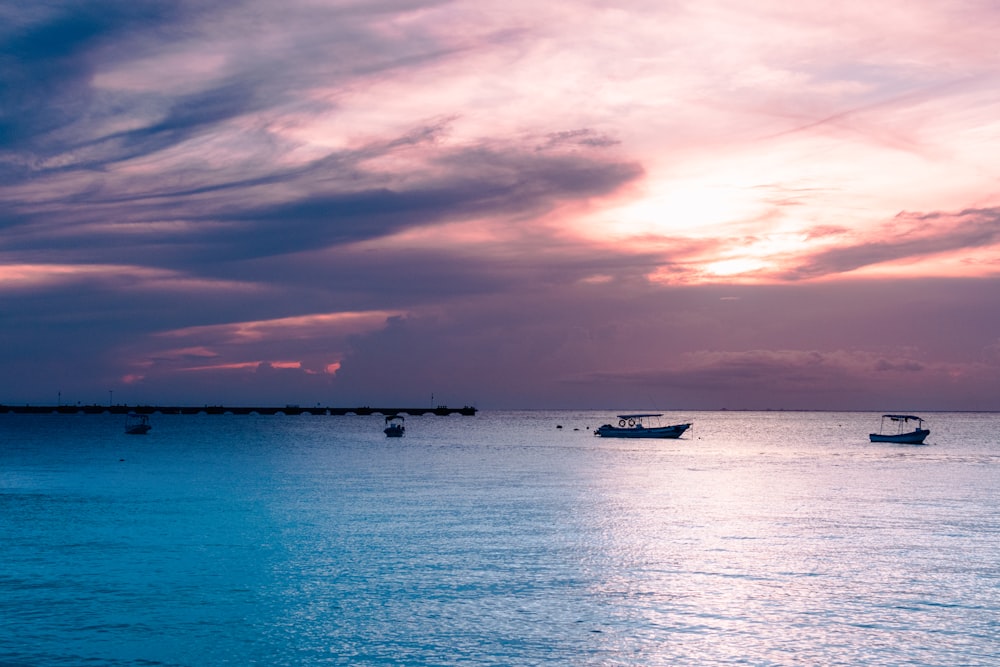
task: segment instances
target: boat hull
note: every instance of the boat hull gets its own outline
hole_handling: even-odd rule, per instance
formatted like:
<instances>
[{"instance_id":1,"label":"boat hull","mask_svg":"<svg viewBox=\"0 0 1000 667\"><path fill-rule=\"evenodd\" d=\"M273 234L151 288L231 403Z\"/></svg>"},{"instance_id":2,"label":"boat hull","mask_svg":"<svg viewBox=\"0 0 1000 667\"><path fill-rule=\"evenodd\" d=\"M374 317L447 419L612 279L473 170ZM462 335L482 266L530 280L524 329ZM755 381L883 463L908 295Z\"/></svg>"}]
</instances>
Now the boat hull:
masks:
<instances>
[{"instance_id":1,"label":"boat hull","mask_svg":"<svg viewBox=\"0 0 1000 667\"><path fill-rule=\"evenodd\" d=\"M143 415L130 414L126 422L126 426L125 430L126 434L139 435L146 435L151 429L151 425L147 416Z\"/></svg>"},{"instance_id":2,"label":"boat hull","mask_svg":"<svg viewBox=\"0 0 1000 667\"><path fill-rule=\"evenodd\" d=\"M878 434L874 433L870 434L870 442L908 444L923 444L925 439L930 433L929 429L917 429L911 432L896 434Z\"/></svg>"},{"instance_id":3,"label":"boat hull","mask_svg":"<svg viewBox=\"0 0 1000 667\"><path fill-rule=\"evenodd\" d=\"M677 439L692 425L688 423L659 427L616 427L609 425L602 426L595 430L594 434L601 437L620 438L642 438L665 439Z\"/></svg>"},{"instance_id":4,"label":"boat hull","mask_svg":"<svg viewBox=\"0 0 1000 667\"><path fill-rule=\"evenodd\" d=\"M402 437L404 434L404 428L400 427L395 427L391 426L384 429L384 432L387 437Z\"/></svg>"}]
</instances>

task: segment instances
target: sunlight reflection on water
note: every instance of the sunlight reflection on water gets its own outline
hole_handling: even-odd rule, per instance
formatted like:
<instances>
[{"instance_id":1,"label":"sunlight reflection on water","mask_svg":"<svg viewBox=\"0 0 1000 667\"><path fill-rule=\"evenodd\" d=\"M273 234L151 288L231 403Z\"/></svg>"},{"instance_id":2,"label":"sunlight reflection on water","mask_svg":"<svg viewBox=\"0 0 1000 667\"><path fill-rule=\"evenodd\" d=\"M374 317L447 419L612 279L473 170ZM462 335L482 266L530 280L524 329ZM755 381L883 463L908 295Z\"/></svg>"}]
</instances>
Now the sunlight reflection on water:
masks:
<instances>
[{"instance_id":1,"label":"sunlight reflection on water","mask_svg":"<svg viewBox=\"0 0 1000 667\"><path fill-rule=\"evenodd\" d=\"M109 417L0 416L5 446L0 453L0 619L0 664L247 664L578 665L993 664L1000 603L996 474L1000 454L995 415L932 415L930 444L919 447L867 443L876 415L851 413L694 413L695 430L679 441L620 441L594 438L589 431L607 419L603 413L485 413L475 418L411 418L404 439L387 441L376 418L159 417L145 439L126 438Z\"/></svg>"}]
</instances>

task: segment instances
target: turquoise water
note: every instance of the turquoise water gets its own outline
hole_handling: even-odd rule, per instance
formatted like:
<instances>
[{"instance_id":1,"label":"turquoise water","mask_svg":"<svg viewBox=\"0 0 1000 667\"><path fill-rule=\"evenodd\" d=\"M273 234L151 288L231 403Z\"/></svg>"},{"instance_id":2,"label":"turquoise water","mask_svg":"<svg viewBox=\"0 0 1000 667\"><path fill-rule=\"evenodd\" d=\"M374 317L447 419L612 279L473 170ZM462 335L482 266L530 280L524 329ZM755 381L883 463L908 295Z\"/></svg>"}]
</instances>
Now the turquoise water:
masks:
<instances>
[{"instance_id":1,"label":"turquoise water","mask_svg":"<svg viewBox=\"0 0 1000 667\"><path fill-rule=\"evenodd\" d=\"M930 414L927 446L870 444L866 436L880 421L870 413L697 412L674 415L695 425L680 441L595 439L589 432L613 416L603 412L486 412L474 417L411 417L404 439L385 439L381 417L154 416L149 436L125 436L122 416L0 415L0 665L787 665L995 665L1000 659L1000 414Z\"/></svg>"}]
</instances>

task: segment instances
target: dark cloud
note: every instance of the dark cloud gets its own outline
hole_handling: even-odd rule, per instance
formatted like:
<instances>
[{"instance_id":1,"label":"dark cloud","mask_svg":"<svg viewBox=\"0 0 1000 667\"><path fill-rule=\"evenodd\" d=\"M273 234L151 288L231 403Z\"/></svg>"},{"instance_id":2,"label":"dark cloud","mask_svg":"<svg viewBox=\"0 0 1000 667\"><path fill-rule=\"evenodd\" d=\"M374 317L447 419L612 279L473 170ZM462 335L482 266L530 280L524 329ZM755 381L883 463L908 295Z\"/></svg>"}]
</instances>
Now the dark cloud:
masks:
<instances>
[{"instance_id":1,"label":"dark cloud","mask_svg":"<svg viewBox=\"0 0 1000 667\"><path fill-rule=\"evenodd\" d=\"M138 3L116 0L96 0L84 3L26 4L21 13L9 12L4 16L11 22L0 31L0 149L25 149L37 154L53 150L43 137L86 115L94 100L89 81L101 57L126 57L143 52L148 41L143 37L162 32L178 16L179 3L154 1ZM115 47L126 43L132 45L126 53Z\"/></svg>"},{"instance_id":2,"label":"dark cloud","mask_svg":"<svg viewBox=\"0 0 1000 667\"><path fill-rule=\"evenodd\" d=\"M120 0L96 0L92 2L54 2L41 6L30 3L4 14L10 24L0 32L0 151L16 151L0 163L0 173L10 182L50 171L94 170L166 150L213 131L228 121L256 113L277 111L324 112L330 104L304 101L317 82L331 88L388 71L416 67L455 52L429 36L411 33L400 39L387 36L375 26L387 13L433 6L438 2L390 2L373 4L314 6L307 12L293 6L284 9L249 0L211 3L153 1L137 3ZM172 79L177 73L148 66L145 90L109 92L94 87L93 75L109 67L155 57L168 58L186 48L194 49L184 62L190 66L201 48L208 59L217 53L211 44L227 50L227 61L220 75L178 90L156 86L156 78ZM283 22L282 31L268 33L265 24L276 11ZM263 35L287 37L289 41L269 40L267 50L255 44Z\"/></svg>"},{"instance_id":3,"label":"dark cloud","mask_svg":"<svg viewBox=\"0 0 1000 667\"><path fill-rule=\"evenodd\" d=\"M70 205L56 215L62 218L60 226L39 225L0 242L0 250L27 252L40 247L92 262L118 263L123 253L132 249L130 261L148 262L160 267L199 271L219 277L219 263L300 252L384 236L408 228L472 219L513 217L543 213L562 202L604 195L640 176L639 166L593 156L550 155L513 147L451 151L437 160L434 177L396 186L338 190L370 181L373 185L393 181L392 174L362 173L346 167L351 176L345 184L338 181L337 162L324 161L323 167L332 178L320 182L317 169L278 170L270 175L188 191L165 192L155 185L144 197L135 192L122 198L103 189L77 194ZM275 203L252 203L261 184L290 184L307 193L297 198ZM101 223L110 219L129 220L135 227L123 236L118 227ZM21 220L52 220L51 210L35 214L21 213ZM173 220L178 224L143 229L143 224ZM328 191L308 192L326 184Z\"/></svg>"},{"instance_id":4,"label":"dark cloud","mask_svg":"<svg viewBox=\"0 0 1000 667\"><path fill-rule=\"evenodd\" d=\"M383 188L339 194L320 194L284 203L234 211L220 219L239 222L242 229L253 239L254 247L250 252L255 256L286 253L375 238L406 228L478 218L491 218L543 213L557 203L578 198L604 195L634 179L641 173L636 165L523 154L515 150L504 152L475 150L453 153L440 161L449 172L433 181L399 189ZM222 231L223 241L231 252L238 252L239 245L228 231ZM205 238L209 244L217 239Z\"/></svg>"},{"instance_id":5,"label":"dark cloud","mask_svg":"<svg viewBox=\"0 0 1000 667\"><path fill-rule=\"evenodd\" d=\"M115 150L107 152L97 161L78 164L79 168L91 168L125 160L165 150L178 145L198 134L228 121L264 108L267 104L255 86L255 82L244 79L236 81L227 81L222 84L171 100L162 119L141 128L121 133L100 137L98 143Z\"/></svg>"},{"instance_id":6,"label":"dark cloud","mask_svg":"<svg viewBox=\"0 0 1000 667\"><path fill-rule=\"evenodd\" d=\"M233 41L233 31L245 27L249 36L260 32L252 17L276 11L264 5L219 3L210 7L187 3L144 3L142 7L108 0L94 3L52 3L43 10L24 10L1 37L0 52L6 62L1 122L10 140L0 143L9 184L21 181L47 186L52 195L41 206L35 197L9 190L2 225L20 230L0 241L0 251L37 261L118 264L129 262L215 277L240 274L240 262L376 238L412 227L473 218L514 217L542 213L563 202L608 194L642 173L636 164L597 155L615 140L587 129L552 134L547 150L539 150L531 140L493 141L439 152L426 163L427 175L371 169L370 162L419 146L433 146L451 118L415 121L410 131L293 165L281 158L296 146L282 143L257 123L241 132L251 149L236 162L211 166L168 157L172 151L200 136L216 136L237 119L276 110L318 114L330 112L332 102L303 103L319 79L326 88L448 56L456 48L415 30L396 37L376 26L386 15L439 4L435 2L392 2L311 8L307 13L291 6L283 16L285 31L296 25L295 40L278 38L263 52L248 40ZM152 86L111 94L93 88L94 74L109 63L173 54L185 39L195 46L218 41L231 51L222 74L178 88ZM138 160L156 160L160 168L144 174L122 168ZM582 152L559 153L569 143ZM511 37L505 33L490 38L502 41ZM150 64L143 71L158 75Z\"/></svg>"},{"instance_id":7,"label":"dark cloud","mask_svg":"<svg viewBox=\"0 0 1000 667\"><path fill-rule=\"evenodd\" d=\"M46 397L67 368L87 367L90 382L64 383L63 396L73 398L68 387L99 383L138 400L212 403L236 400L338 404L426 401L432 391L442 403L476 402L487 408L590 407L873 409L994 409L1000 375L994 354L1000 323L1000 287L992 280L863 282L834 285L657 287L641 281L594 283L569 280L592 268L582 255L546 270L526 256L521 267L478 259L463 267L443 251L391 273L392 257L365 270L363 257L344 253L345 267L324 275L330 282L249 293L211 289L160 293L138 284L133 291L105 281L74 292L45 292L15 300L5 296L1 364L22 378L16 396L2 398L6 402ZM335 322L297 329L296 335L229 338L213 334L161 335L179 328L376 307L406 312L356 332ZM183 370L187 368L253 362L298 362L299 368L245 366L215 370ZM324 369L335 362L342 364L335 376ZM120 378L137 376L126 388Z\"/></svg>"},{"instance_id":8,"label":"dark cloud","mask_svg":"<svg viewBox=\"0 0 1000 667\"><path fill-rule=\"evenodd\" d=\"M1000 298L987 295L997 287L995 280L952 283L902 281L898 283L861 282L818 290L810 286L736 288L739 302L719 298L733 295L733 287L627 288L617 285L542 288L513 300L503 294L451 303L446 315L408 317L354 341L331 391L347 390L372 398L387 390L398 392L400 398L422 396L430 385L454 394L510 408L558 404L562 406L716 408L878 409L882 406L946 409L988 409L998 383L997 366L981 361L1000 325L1000 314L981 312L982 303L1000 304ZM917 305L927 312L941 313L951 302L947 320L916 326L908 316ZM873 318L871 298L881 300L882 313ZM949 340L957 336L966 353L958 355ZM963 290L967 294L960 303L954 296ZM798 317L787 318L789 310L799 310ZM904 294L921 295L907 303Z\"/></svg>"},{"instance_id":9,"label":"dark cloud","mask_svg":"<svg viewBox=\"0 0 1000 667\"><path fill-rule=\"evenodd\" d=\"M900 214L894 223L886 227L880 240L830 249L808 257L804 263L784 275L785 279L798 280L848 272L863 267L894 261L947 253L959 250L988 247L1000 243L1000 209L967 209L957 214L937 213L920 215Z\"/></svg>"},{"instance_id":10,"label":"dark cloud","mask_svg":"<svg viewBox=\"0 0 1000 667\"><path fill-rule=\"evenodd\" d=\"M621 142L614 138L587 128L563 131L547 135L546 140L539 148L540 150L557 146L565 146L608 147L617 145Z\"/></svg>"},{"instance_id":11,"label":"dark cloud","mask_svg":"<svg viewBox=\"0 0 1000 667\"><path fill-rule=\"evenodd\" d=\"M909 360L899 361L892 361L884 359L879 359L874 366L875 370L880 372L893 371L919 372L925 370L925 365L918 362Z\"/></svg>"}]
</instances>

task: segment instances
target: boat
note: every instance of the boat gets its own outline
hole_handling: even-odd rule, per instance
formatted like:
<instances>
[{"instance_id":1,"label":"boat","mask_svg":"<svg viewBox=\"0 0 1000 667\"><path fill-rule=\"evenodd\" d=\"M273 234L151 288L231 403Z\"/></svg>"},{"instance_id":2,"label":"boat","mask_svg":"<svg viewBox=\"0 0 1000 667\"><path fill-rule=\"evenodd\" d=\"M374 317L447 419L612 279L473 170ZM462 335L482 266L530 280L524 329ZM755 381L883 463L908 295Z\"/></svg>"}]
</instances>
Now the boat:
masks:
<instances>
[{"instance_id":1,"label":"boat","mask_svg":"<svg viewBox=\"0 0 1000 667\"><path fill-rule=\"evenodd\" d=\"M882 416L879 433L870 433L870 442L880 442L910 444L922 444L931 431L923 427L923 419L917 416L911 415L886 414Z\"/></svg>"},{"instance_id":2,"label":"boat","mask_svg":"<svg viewBox=\"0 0 1000 667\"><path fill-rule=\"evenodd\" d=\"M594 435L602 437L623 438L646 438L675 439L680 437L692 424L684 423L664 426L656 425L648 425L643 422L644 419L655 419L661 417L663 413L642 413L640 414L626 414L618 415L618 425L606 424L601 426L594 431Z\"/></svg>"},{"instance_id":3,"label":"boat","mask_svg":"<svg viewBox=\"0 0 1000 667\"><path fill-rule=\"evenodd\" d=\"M125 430L126 434L137 434L142 435L147 434L151 427L148 416L138 414L130 413L127 417Z\"/></svg>"},{"instance_id":4,"label":"boat","mask_svg":"<svg viewBox=\"0 0 1000 667\"><path fill-rule=\"evenodd\" d=\"M387 437L402 437L405 431L404 418L400 415L390 415L385 417L385 425L384 432Z\"/></svg>"}]
</instances>

